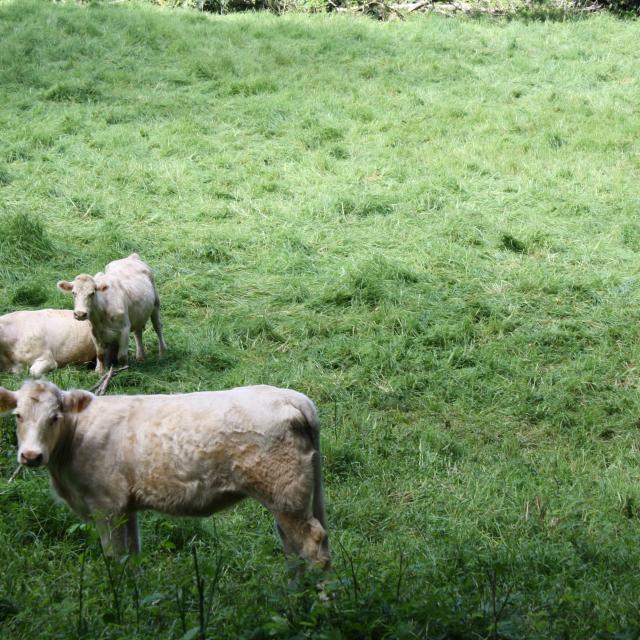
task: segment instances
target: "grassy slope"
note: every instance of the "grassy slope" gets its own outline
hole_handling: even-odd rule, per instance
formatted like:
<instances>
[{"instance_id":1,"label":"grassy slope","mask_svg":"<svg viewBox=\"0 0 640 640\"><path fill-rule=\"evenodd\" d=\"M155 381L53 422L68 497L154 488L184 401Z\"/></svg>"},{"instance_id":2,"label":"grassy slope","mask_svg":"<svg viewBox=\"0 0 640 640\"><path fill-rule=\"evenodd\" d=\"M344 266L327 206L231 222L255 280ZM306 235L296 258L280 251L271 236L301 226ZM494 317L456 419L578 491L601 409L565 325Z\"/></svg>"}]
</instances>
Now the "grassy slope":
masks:
<instances>
[{"instance_id":1,"label":"grassy slope","mask_svg":"<svg viewBox=\"0 0 640 640\"><path fill-rule=\"evenodd\" d=\"M139 637L181 637L175 585L190 585L190 540L195 535L204 564L213 568L217 552L225 563L212 618L215 637L415 637L588 637L638 629L640 510L637 379L640 223L636 220L640 91L634 54L640 27L603 16L575 23L490 23L427 18L389 25L347 18L253 15L217 17L123 6L85 9L17 1L0 7L0 252L0 310L71 304L54 289L56 279L99 270L109 260L138 250L157 272L170 355L160 363L155 355L114 381L112 393L185 391L261 382L294 387L314 397L322 414L326 483L336 569L336 598L324 607L287 593L278 544L265 511L249 503L204 524L145 517L145 571L137 577L141 597L163 593L140 607ZM63 506L52 506L44 474L28 473L11 485L0 485L0 629L4 637L61 637L75 633L83 533ZM86 567L85 617L90 637L124 637L136 622L132 583L122 582L125 627L117 625L97 546L91 542ZM13 470L13 423L3 419L0 470L6 479ZM71 368L51 376L62 386L90 386L92 374ZM13 389L19 380L2 373L0 383Z\"/></svg>"}]
</instances>

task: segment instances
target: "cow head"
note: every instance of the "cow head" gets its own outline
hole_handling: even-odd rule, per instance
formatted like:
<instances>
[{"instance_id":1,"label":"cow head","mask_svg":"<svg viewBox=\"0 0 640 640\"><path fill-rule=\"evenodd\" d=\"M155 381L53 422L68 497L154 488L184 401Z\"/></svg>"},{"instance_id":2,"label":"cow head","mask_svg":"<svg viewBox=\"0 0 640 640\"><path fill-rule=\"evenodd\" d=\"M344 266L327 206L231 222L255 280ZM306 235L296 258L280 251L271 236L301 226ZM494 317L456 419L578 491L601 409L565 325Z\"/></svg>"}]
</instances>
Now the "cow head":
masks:
<instances>
[{"instance_id":1,"label":"cow head","mask_svg":"<svg viewBox=\"0 0 640 640\"><path fill-rule=\"evenodd\" d=\"M72 293L74 298L74 317L78 320L83 321L88 319L91 311L95 303L95 297L96 293L105 291L109 286L103 283L98 284L92 276L85 274L80 274L75 278L73 282L64 281L60 281L56 284L60 290L66 293Z\"/></svg>"},{"instance_id":2,"label":"cow head","mask_svg":"<svg viewBox=\"0 0 640 640\"><path fill-rule=\"evenodd\" d=\"M64 436L66 421L76 413L83 411L95 397L90 392L76 390L65 393L50 382L41 380L35 381L27 380L16 393L0 388L0 413L12 410L16 418L18 443L18 462L25 465L35 467L48 464L51 455Z\"/></svg>"}]
</instances>

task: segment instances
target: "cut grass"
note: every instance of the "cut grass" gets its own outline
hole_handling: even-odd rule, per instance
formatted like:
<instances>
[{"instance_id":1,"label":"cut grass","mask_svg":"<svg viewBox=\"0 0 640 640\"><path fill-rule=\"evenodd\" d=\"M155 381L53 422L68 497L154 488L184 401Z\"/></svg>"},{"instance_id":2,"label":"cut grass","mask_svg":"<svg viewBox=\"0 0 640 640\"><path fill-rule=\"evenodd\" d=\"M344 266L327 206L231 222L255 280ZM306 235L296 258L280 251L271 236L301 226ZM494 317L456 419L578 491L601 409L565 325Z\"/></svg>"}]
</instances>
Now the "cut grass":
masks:
<instances>
[{"instance_id":1,"label":"cut grass","mask_svg":"<svg viewBox=\"0 0 640 640\"><path fill-rule=\"evenodd\" d=\"M248 503L206 522L176 521L148 514L143 523L143 570L121 583L124 625L119 623L95 541L64 506L52 503L43 473L26 472L14 483L0 486L0 621L2 637L66 637L83 628L90 637L180 637L197 623L189 545L196 544L211 579L218 554L225 561L212 616L215 637L450 637L635 637L638 632L640 513L638 429L638 194L640 93L634 56L640 26L603 16L571 23L479 22L422 17L391 25L333 16L214 16L133 6L62 6L39 2L13 2L0 5L0 133L0 310L69 304L55 289L56 280L102 269L107 261L137 250L156 270L170 351L161 361L155 355L114 379L110 393L144 393L214 389L255 382L291 386L315 399L322 417L327 499L335 564L334 597L324 605L308 594L288 591L278 543L265 510ZM14 469L14 425L3 418L0 470L6 479ZM50 376L63 387L89 387L95 378L87 371L69 367ZM89 536L82 618L79 622L80 558ZM20 380L1 373L0 384L14 389Z\"/></svg>"}]
</instances>

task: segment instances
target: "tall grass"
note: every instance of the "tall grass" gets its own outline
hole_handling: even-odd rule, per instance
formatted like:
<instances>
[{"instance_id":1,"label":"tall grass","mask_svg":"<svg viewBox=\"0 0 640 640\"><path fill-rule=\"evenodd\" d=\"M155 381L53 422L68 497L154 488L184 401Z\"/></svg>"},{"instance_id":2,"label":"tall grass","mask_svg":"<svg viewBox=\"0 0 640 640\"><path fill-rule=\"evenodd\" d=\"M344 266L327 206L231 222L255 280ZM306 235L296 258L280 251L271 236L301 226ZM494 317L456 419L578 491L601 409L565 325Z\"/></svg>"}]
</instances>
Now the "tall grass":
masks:
<instances>
[{"instance_id":1,"label":"tall grass","mask_svg":"<svg viewBox=\"0 0 640 640\"><path fill-rule=\"evenodd\" d=\"M156 270L170 352L162 361L153 356L114 379L111 393L191 391L252 383L284 384L309 394L319 404L334 568L327 601L288 588L279 544L266 511L249 502L210 521L174 521L148 513L142 523L145 553L133 577L118 581L118 614L97 544L65 507L52 501L43 473L29 471L0 488L0 632L5 638L85 636L179 638L200 623L191 549L197 545L201 585L216 583L207 632L219 638L313 637L464 638L636 637L640 579L638 407L638 157L640 91L635 54L639 25L602 16L572 23L484 22L423 17L389 25L330 16L207 15L126 5L81 7L26 1L0 4L0 252L0 310L70 304L54 287L58 279L100 270L109 260L137 250ZM2 418L0 472L7 479L14 469L14 425ZM69 367L50 376L63 387L89 387L95 379L86 371ZM2 373L0 384L14 389L20 380Z\"/></svg>"}]
</instances>

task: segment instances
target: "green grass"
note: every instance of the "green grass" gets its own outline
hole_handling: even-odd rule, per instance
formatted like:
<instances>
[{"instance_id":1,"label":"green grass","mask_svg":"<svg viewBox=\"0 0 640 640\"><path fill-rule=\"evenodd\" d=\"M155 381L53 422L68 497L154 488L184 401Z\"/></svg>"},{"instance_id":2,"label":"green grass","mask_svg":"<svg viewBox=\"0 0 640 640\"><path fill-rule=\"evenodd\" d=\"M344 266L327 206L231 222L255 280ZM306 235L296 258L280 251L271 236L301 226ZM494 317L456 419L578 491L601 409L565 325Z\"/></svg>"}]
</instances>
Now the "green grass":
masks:
<instances>
[{"instance_id":1,"label":"green grass","mask_svg":"<svg viewBox=\"0 0 640 640\"><path fill-rule=\"evenodd\" d=\"M150 514L144 516L142 569L124 573L117 612L94 535L50 495L44 472L24 472L13 484L0 483L0 634L4 638L86 638L180 638L197 623L190 547L195 546L210 577L220 557L223 570L214 592L211 638L636 638L640 632L640 477L638 363L640 356L639 88L636 54L640 25L603 16L572 22L500 22L424 17L388 24L337 16L236 15L221 17L124 5L82 7L23 1L0 4L0 311L71 304L55 287L56 280L99 270L110 260L137 250L156 272L170 353L158 361L152 330L145 333L150 359L115 378L110 393L192 391L260 382L293 387L312 396L321 411L327 499L335 567L328 604L288 588L280 550L268 513L249 502L207 521L178 521ZM14 470L15 439L12 419L1 421L0 476L7 479ZM85 370L69 367L50 376L63 387L90 387L95 377ZM84 548L83 609L79 625L80 563ZM1 373L0 384L14 389L22 380Z\"/></svg>"}]
</instances>

